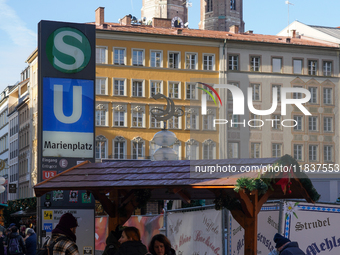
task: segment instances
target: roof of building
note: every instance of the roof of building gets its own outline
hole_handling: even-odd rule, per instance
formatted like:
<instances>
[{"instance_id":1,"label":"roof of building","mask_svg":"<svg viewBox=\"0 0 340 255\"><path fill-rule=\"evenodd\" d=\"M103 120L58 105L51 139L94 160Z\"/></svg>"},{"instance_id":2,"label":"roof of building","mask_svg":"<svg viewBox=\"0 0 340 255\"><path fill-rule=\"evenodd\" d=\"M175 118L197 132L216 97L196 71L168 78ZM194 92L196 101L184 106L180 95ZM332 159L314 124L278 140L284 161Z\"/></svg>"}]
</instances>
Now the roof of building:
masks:
<instances>
[{"instance_id":1,"label":"roof of building","mask_svg":"<svg viewBox=\"0 0 340 255\"><path fill-rule=\"evenodd\" d=\"M111 31L133 33L147 34L158 35L170 36L185 37L189 37L211 39L217 39L231 41L257 42L262 43L284 44L287 45L298 45L309 46L324 47L339 48L339 44L328 42L322 42L314 40L310 38L306 38L302 37L298 38L293 38L285 36L269 35L258 34L248 33L236 33L221 31L204 30L183 28L184 29L174 28L162 28L154 27L146 25L121 25L118 23L104 23L104 25L96 26L96 30ZM94 22L89 24L95 24Z\"/></svg>"},{"instance_id":2,"label":"roof of building","mask_svg":"<svg viewBox=\"0 0 340 255\"><path fill-rule=\"evenodd\" d=\"M311 25L309 26L319 31L334 37L338 39L340 39L340 28L338 27L329 27L319 26Z\"/></svg>"},{"instance_id":3,"label":"roof of building","mask_svg":"<svg viewBox=\"0 0 340 255\"><path fill-rule=\"evenodd\" d=\"M261 168L263 166L271 165L278 161L278 158L252 158L250 159L235 159L201 160L155 161L143 161L133 160L111 161L100 163L92 163L86 162L82 163L38 184L34 187L36 195L41 196L45 193L54 190L87 190L92 192L105 194L113 190L148 189L152 189L152 199L179 199L176 190L184 189L190 199L214 199L216 195L211 189L228 189L234 197L234 190L238 178L243 177L256 178L259 172L237 173L223 173L221 179L221 175L205 173L204 175L195 173L195 166L235 166L235 168L256 166ZM302 193L303 188L298 180L292 180L294 185L291 185L292 193L284 195L287 198L304 198L309 196ZM275 186L278 192L270 196L275 199L282 198L283 195L280 186Z\"/></svg>"}]
</instances>

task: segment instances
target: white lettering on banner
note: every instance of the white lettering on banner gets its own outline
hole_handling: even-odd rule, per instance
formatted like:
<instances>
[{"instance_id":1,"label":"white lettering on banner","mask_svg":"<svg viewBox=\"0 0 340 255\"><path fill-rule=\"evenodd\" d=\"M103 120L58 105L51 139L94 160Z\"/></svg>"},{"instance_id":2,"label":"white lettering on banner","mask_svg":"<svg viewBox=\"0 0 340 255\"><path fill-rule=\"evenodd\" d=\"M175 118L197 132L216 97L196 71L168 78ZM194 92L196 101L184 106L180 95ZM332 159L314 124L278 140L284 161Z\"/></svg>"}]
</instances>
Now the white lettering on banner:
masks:
<instances>
[{"instance_id":1,"label":"white lettering on banner","mask_svg":"<svg viewBox=\"0 0 340 255\"><path fill-rule=\"evenodd\" d=\"M61 68L68 70L72 70L77 69L83 64L84 60L85 57L83 51L78 48L71 45L67 44L63 40L65 36L69 36L74 38L80 42L82 43L82 37L78 34L74 32L70 31L62 31L57 34L54 39L54 45L57 50L75 59L75 62L72 64L66 64L62 62L59 60L54 56L54 64L60 67Z\"/></svg>"},{"instance_id":2,"label":"white lettering on banner","mask_svg":"<svg viewBox=\"0 0 340 255\"><path fill-rule=\"evenodd\" d=\"M73 86L73 111L71 116L65 116L63 110L63 85L54 85L54 112L55 116L59 121L63 123L70 124L77 122L80 118L82 114L82 87L80 86Z\"/></svg>"}]
</instances>

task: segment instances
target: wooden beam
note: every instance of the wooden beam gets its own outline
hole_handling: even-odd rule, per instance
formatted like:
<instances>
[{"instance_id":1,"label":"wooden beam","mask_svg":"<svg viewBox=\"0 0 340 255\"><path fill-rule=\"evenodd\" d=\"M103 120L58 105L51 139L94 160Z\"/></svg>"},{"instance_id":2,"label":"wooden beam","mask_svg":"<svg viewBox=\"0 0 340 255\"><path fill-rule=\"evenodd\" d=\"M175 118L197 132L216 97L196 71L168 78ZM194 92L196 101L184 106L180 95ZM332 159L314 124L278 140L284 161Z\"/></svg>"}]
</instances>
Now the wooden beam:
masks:
<instances>
[{"instance_id":1,"label":"wooden beam","mask_svg":"<svg viewBox=\"0 0 340 255\"><path fill-rule=\"evenodd\" d=\"M177 193L183 201L189 204L191 202L190 195L186 192L183 190L178 191Z\"/></svg>"},{"instance_id":2,"label":"wooden beam","mask_svg":"<svg viewBox=\"0 0 340 255\"><path fill-rule=\"evenodd\" d=\"M246 193L245 190L240 190L238 193L238 194L240 198L241 205L244 212L247 217L253 217L254 215L254 206L250 198L251 195Z\"/></svg>"},{"instance_id":3,"label":"wooden beam","mask_svg":"<svg viewBox=\"0 0 340 255\"><path fill-rule=\"evenodd\" d=\"M270 189L268 189L266 193L263 195L261 197L258 202L256 210L256 214L258 214L260 211L262 206L268 199L270 195L274 193L274 191Z\"/></svg>"},{"instance_id":4,"label":"wooden beam","mask_svg":"<svg viewBox=\"0 0 340 255\"><path fill-rule=\"evenodd\" d=\"M246 217L244 223L245 221L245 226L244 231L245 229L244 242L245 240L244 253L246 255L257 255L257 227L258 221L257 223L258 218L258 214L256 212L258 205L258 192L259 191L255 190L248 197L252 204L251 208L252 210L251 215L253 216L249 217Z\"/></svg>"},{"instance_id":5,"label":"wooden beam","mask_svg":"<svg viewBox=\"0 0 340 255\"><path fill-rule=\"evenodd\" d=\"M107 214L111 217L115 217L116 216L115 212L116 204L112 202L111 201L106 195L97 191L91 191L95 199L99 201L103 207L103 208Z\"/></svg>"},{"instance_id":6,"label":"wooden beam","mask_svg":"<svg viewBox=\"0 0 340 255\"><path fill-rule=\"evenodd\" d=\"M229 211L231 212L233 217L241 226L241 227L245 229L245 220L246 216L245 215L241 210L236 210L237 209Z\"/></svg>"}]
</instances>

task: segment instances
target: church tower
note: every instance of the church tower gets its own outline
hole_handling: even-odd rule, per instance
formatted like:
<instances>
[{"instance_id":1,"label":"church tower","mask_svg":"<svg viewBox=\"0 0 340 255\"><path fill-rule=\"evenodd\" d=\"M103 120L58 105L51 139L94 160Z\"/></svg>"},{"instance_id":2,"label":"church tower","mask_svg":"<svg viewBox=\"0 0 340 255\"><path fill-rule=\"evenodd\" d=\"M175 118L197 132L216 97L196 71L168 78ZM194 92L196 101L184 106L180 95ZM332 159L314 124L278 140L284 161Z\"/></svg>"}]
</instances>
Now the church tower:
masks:
<instances>
[{"instance_id":1,"label":"church tower","mask_svg":"<svg viewBox=\"0 0 340 255\"><path fill-rule=\"evenodd\" d=\"M225 31L229 31L231 26L235 25L239 27L239 32L244 32L243 9L243 0L201 0L201 10L199 26L200 29L209 30Z\"/></svg>"},{"instance_id":2,"label":"church tower","mask_svg":"<svg viewBox=\"0 0 340 255\"><path fill-rule=\"evenodd\" d=\"M188 20L188 16L187 1L183 0L143 0L143 5L141 11L141 15L143 19L144 16L148 20L152 20L152 18L164 18L172 20L172 26L177 27L184 27L184 25Z\"/></svg>"}]
</instances>

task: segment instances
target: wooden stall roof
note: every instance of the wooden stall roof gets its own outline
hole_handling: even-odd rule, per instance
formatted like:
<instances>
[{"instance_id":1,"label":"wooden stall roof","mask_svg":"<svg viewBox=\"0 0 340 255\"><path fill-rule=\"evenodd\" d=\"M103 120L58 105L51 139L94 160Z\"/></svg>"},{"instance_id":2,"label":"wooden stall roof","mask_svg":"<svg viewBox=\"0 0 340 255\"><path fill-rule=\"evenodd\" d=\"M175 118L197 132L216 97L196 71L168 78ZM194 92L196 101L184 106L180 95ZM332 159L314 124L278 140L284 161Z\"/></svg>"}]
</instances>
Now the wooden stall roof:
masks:
<instances>
[{"instance_id":1,"label":"wooden stall roof","mask_svg":"<svg viewBox=\"0 0 340 255\"><path fill-rule=\"evenodd\" d=\"M235 166L237 170L242 166L264 166L271 165L279 160L279 158L259 158L255 159L232 159L210 160L195 160L161 161L128 160L116 161L108 161L100 163L94 163L84 162L53 177L38 184L34 188L37 197L41 196L47 192L54 190L85 190L103 193L107 193L113 190L152 189L152 199L179 199L178 190L184 190L190 199L214 199L216 196L213 191L215 189L223 188L232 196L237 195L234 191L237 179L241 177L246 177L255 178L258 174L257 172L233 174L223 178L213 178L214 174L211 175L212 178L206 178L207 175L201 176L194 178L190 175L190 169L193 170L197 166L226 166L230 165ZM298 180L293 180L298 185L292 185L292 193L284 196L286 198L307 198L308 196ZM275 185L275 190L282 192L274 192L271 196L272 199L282 198L283 194L280 186Z\"/></svg>"}]
</instances>

